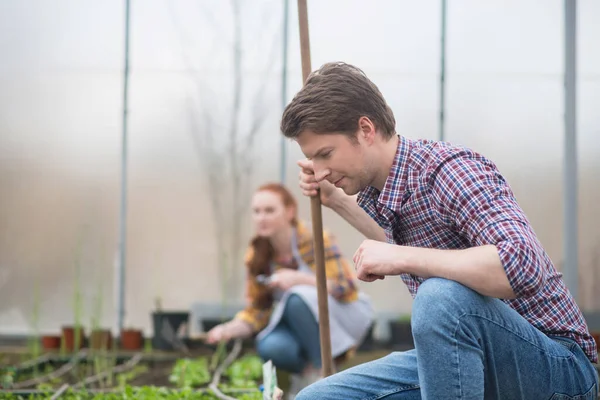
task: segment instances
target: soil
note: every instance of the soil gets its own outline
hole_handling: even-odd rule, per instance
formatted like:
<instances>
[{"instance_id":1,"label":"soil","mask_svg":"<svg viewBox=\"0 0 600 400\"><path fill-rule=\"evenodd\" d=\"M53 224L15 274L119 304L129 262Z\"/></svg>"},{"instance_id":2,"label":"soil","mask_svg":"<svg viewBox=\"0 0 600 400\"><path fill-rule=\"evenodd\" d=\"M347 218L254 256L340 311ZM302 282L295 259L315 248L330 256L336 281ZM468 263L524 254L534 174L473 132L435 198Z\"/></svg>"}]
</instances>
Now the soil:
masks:
<instances>
[{"instance_id":1,"label":"soil","mask_svg":"<svg viewBox=\"0 0 600 400\"><path fill-rule=\"evenodd\" d=\"M33 358L27 353L21 352L0 351L0 369L8 367L14 367Z\"/></svg>"},{"instance_id":2,"label":"soil","mask_svg":"<svg viewBox=\"0 0 600 400\"><path fill-rule=\"evenodd\" d=\"M173 368L174 361L154 361L148 363L148 371L141 374L128 382L129 385L134 386L154 386L175 387L169 380L169 376Z\"/></svg>"}]
</instances>

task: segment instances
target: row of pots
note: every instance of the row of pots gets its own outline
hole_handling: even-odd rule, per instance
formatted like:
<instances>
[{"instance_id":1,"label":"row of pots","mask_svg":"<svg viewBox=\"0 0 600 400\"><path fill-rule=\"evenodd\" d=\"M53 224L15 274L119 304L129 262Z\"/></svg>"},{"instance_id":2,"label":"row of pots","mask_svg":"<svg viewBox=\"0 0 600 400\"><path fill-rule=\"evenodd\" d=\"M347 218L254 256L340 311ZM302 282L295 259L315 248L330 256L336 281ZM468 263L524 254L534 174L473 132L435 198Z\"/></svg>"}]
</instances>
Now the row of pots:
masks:
<instances>
[{"instance_id":1,"label":"row of pots","mask_svg":"<svg viewBox=\"0 0 600 400\"><path fill-rule=\"evenodd\" d=\"M46 350L59 350L62 346L67 351L74 351L83 348L86 342L86 336L83 328L79 327L79 341L76 340L76 334L77 328L73 326L62 326L62 335L45 335L41 337L42 347ZM121 331L120 340L120 348L124 350L140 350L143 346L143 335L141 330L133 329L126 329ZM106 329L95 329L91 331L88 342L89 347L93 349L112 349L113 343L113 337L111 331Z\"/></svg>"}]
</instances>

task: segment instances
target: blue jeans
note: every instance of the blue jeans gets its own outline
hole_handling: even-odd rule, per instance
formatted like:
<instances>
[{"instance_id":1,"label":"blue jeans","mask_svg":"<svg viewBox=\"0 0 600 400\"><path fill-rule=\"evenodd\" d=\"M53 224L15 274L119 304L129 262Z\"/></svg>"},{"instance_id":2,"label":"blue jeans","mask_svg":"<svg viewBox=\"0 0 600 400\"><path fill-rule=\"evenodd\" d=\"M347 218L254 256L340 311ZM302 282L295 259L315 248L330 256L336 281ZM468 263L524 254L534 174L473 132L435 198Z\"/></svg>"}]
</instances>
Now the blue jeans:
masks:
<instances>
[{"instance_id":1,"label":"blue jeans","mask_svg":"<svg viewBox=\"0 0 600 400\"><path fill-rule=\"evenodd\" d=\"M317 322L308 306L301 297L293 293L287 300L281 320L275 329L257 343L257 350L261 358L266 361L271 359L276 368L293 373L301 373L310 362L315 368L321 368L319 329Z\"/></svg>"},{"instance_id":2,"label":"blue jeans","mask_svg":"<svg viewBox=\"0 0 600 400\"><path fill-rule=\"evenodd\" d=\"M300 392L296 400L321 399L372 399L499 399L503 400L522 399L542 400L577 399L596 399L598 390L598 376L594 366L575 342L568 339L547 336L535 328L516 312L500 300L483 296L456 282L439 278L430 278L421 285L414 302L411 319L415 349L407 352L396 352L377 360L354 367L319 381Z\"/></svg>"}]
</instances>

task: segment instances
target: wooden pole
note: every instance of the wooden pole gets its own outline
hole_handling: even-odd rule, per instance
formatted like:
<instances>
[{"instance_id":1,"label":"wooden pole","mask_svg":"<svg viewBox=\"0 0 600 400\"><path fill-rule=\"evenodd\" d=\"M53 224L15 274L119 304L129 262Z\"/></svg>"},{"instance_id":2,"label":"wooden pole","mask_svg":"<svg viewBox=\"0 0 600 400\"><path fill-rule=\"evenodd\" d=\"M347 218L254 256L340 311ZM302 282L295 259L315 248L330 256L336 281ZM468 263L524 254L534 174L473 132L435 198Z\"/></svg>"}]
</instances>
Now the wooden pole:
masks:
<instances>
[{"instance_id":1,"label":"wooden pole","mask_svg":"<svg viewBox=\"0 0 600 400\"><path fill-rule=\"evenodd\" d=\"M322 216L320 196L318 193L316 196L311 197L311 209L313 232L314 247L316 264L316 273L318 300L319 325L322 367L323 376L330 376L333 372L333 366L330 335L330 328L328 306L328 295L326 281ZM298 0L298 8L300 40L303 82L305 83L311 71L310 42L309 38L307 0Z\"/></svg>"}]
</instances>

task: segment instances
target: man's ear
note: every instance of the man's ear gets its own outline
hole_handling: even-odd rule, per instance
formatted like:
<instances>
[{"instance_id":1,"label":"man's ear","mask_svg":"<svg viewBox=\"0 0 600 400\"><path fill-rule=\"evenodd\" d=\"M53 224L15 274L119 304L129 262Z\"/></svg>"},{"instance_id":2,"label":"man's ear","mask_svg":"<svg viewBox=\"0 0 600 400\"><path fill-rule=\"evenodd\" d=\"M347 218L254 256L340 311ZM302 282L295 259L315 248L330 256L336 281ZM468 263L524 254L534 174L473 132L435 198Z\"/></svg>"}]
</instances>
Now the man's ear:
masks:
<instances>
[{"instance_id":1,"label":"man's ear","mask_svg":"<svg viewBox=\"0 0 600 400\"><path fill-rule=\"evenodd\" d=\"M363 140L370 144L375 140L376 130L374 123L366 116L360 117L358 122L359 128L358 135L360 135Z\"/></svg>"}]
</instances>

